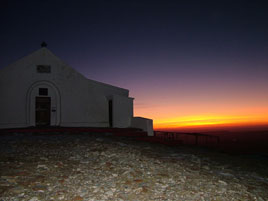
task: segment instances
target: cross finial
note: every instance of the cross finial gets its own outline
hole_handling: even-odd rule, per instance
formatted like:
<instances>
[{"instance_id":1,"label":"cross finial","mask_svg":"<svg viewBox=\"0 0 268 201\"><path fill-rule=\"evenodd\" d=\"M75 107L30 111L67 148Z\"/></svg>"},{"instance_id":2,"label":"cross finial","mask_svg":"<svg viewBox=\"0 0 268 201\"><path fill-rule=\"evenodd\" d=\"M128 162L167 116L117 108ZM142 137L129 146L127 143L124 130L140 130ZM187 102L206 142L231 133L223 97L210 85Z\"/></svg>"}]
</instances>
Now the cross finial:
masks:
<instances>
[{"instance_id":1,"label":"cross finial","mask_svg":"<svg viewBox=\"0 0 268 201\"><path fill-rule=\"evenodd\" d=\"M47 47L47 43L43 41L41 44L41 47Z\"/></svg>"}]
</instances>

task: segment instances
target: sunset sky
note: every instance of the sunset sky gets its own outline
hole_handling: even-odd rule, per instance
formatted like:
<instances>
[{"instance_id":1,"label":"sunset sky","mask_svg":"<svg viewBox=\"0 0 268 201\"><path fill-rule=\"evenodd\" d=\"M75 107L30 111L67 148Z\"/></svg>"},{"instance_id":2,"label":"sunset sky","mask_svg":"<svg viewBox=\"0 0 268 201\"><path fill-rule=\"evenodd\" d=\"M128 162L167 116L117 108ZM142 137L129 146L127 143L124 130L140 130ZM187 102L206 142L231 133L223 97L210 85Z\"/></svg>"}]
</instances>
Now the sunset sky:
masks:
<instances>
[{"instance_id":1,"label":"sunset sky","mask_svg":"<svg viewBox=\"0 0 268 201\"><path fill-rule=\"evenodd\" d=\"M101 0L97 1L45 1L16 1L4 0L0 7L0 22L1 26L0 39L0 69L39 48L42 41L46 41L50 50L78 71L88 78L129 89L130 95L135 98L134 105L135 116L144 116L153 119L155 129L177 128L181 129L209 127L215 129L219 127L239 125L246 126L255 126L268 125L268 6L260 1L168 1L136 1L132 0L124 1Z\"/></svg>"}]
</instances>

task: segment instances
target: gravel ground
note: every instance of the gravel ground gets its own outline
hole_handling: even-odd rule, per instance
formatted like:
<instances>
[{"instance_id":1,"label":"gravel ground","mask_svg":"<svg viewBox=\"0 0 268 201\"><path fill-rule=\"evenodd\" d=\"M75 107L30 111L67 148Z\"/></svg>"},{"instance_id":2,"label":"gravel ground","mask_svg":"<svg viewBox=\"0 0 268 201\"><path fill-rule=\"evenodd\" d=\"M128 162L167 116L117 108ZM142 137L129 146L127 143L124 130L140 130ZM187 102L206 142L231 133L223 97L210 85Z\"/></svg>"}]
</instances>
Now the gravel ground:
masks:
<instances>
[{"instance_id":1,"label":"gravel ground","mask_svg":"<svg viewBox=\"0 0 268 201\"><path fill-rule=\"evenodd\" d=\"M36 135L22 134L4 135L0 136L0 200L6 201L13 200L41 201L52 200L65 200L69 201L90 200L94 201L111 200L119 201L132 200L190 200L204 200L208 201L217 200L260 200L268 200L268 188L267 159L263 157L249 156L232 156L205 149L184 146L172 147L156 144L152 144L131 139L84 133L75 135L63 134L40 134Z\"/></svg>"}]
</instances>

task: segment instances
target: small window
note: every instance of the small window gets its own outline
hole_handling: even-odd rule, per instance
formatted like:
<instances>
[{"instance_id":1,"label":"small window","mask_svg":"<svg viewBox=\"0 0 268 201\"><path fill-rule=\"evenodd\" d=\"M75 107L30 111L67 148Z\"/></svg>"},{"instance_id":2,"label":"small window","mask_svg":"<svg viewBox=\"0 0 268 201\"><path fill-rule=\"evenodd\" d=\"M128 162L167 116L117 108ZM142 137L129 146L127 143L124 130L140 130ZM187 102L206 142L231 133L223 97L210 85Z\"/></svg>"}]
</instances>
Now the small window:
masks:
<instances>
[{"instance_id":1,"label":"small window","mask_svg":"<svg viewBox=\"0 0 268 201\"><path fill-rule=\"evenodd\" d=\"M47 96L48 94L48 89L46 88L39 88L39 95Z\"/></svg>"},{"instance_id":2,"label":"small window","mask_svg":"<svg viewBox=\"0 0 268 201\"><path fill-rule=\"evenodd\" d=\"M51 73L51 66L49 65L37 65L37 72L40 73Z\"/></svg>"}]
</instances>

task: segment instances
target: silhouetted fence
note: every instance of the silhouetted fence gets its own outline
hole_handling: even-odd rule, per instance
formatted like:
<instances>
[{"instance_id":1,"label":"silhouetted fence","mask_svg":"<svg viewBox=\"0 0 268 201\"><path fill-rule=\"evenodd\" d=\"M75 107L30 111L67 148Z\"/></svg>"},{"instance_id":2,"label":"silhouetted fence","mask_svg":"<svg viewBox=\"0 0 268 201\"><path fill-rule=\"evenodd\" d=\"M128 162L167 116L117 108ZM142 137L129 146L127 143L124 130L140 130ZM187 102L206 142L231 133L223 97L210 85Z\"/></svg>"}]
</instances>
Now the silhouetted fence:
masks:
<instances>
[{"instance_id":1,"label":"silhouetted fence","mask_svg":"<svg viewBox=\"0 0 268 201\"><path fill-rule=\"evenodd\" d=\"M211 147L218 146L220 142L220 138L218 136L214 136L205 134L197 133L185 133L173 132L159 131L155 131L154 134L155 137L158 138L165 140L171 141L175 141L182 144L192 145L205 146Z\"/></svg>"}]
</instances>

